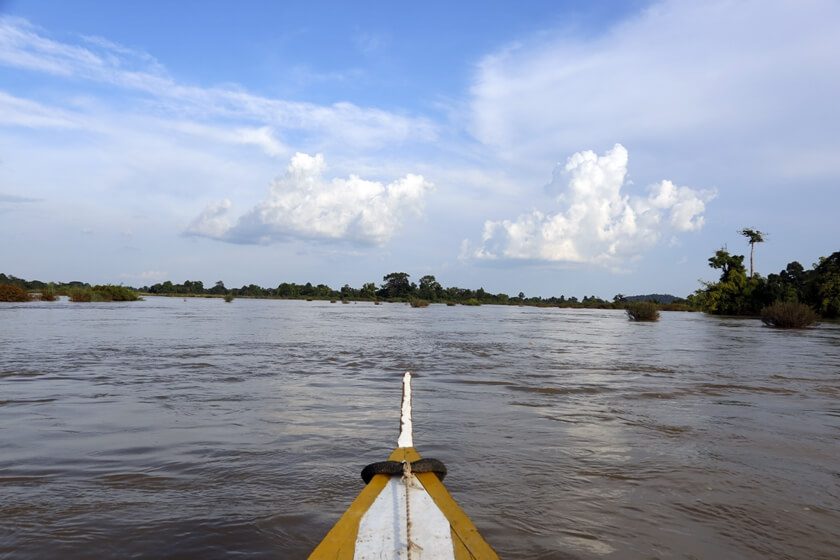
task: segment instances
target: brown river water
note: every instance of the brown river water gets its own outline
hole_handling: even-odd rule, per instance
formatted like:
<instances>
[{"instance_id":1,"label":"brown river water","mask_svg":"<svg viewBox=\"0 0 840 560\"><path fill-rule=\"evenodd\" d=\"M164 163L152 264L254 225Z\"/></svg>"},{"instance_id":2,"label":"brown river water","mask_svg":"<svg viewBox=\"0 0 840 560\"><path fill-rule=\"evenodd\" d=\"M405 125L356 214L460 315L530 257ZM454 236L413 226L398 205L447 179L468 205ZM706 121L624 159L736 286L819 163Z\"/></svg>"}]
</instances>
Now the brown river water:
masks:
<instances>
[{"instance_id":1,"label":"brown river water","mask_svg":"<svg viewBox=\"0 0 840 560\"><path fill-rule=\"evenodd\" d=\"M100 304L41 303L0 305L0 558L304 558L363 487L359 472L365 464L385 459L397 439L401 374L413 370L415 443L421 454L443 460L448 468L447 487L501 556L508 559L788 558L840 559L840 325L828 323L811 330L783 332L763 327L758 320L708 317L702 314L664 313L659 323L635 324L618 311L490 306L413 308L398 304L333 304L321 302L148 298L144 302Z\"/></svg>"}]
</instances>

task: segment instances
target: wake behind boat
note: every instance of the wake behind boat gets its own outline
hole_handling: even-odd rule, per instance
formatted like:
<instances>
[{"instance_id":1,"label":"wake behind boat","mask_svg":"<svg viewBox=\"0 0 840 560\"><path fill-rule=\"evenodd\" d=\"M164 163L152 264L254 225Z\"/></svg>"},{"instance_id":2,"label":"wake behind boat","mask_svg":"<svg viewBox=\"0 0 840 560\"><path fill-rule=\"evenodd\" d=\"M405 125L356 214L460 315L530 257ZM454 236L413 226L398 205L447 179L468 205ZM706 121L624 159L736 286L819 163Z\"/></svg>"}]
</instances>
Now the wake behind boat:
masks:
<instances>
[{"instance_id":1,"label":"wake behind boat","mask_svg":"<svg viewBox=\"0 0 840 560\"><path fill-rule=\"evenodd\" d=\"M411 410L411 373L404 374L400 429L397 447L386 461L367 466L361 474L367 485L311 554L310 560L338 559L369 560L389 560L498 559L498 555L482 537L475 526L447 491L442 480L446 473L445 467L438 460L421 458L413 445Z\"/></svg>"}]
</instances>

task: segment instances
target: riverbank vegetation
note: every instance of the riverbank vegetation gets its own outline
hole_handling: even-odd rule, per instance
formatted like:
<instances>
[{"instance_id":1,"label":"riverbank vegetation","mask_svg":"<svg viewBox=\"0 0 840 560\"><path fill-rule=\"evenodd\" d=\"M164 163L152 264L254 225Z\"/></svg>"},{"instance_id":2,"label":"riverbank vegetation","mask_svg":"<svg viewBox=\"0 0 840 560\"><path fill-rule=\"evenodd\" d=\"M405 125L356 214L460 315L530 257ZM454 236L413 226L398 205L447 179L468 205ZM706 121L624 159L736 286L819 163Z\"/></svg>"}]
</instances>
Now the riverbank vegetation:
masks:
<instances>
[{"instance_id":1,"label":"riverbank vegetation","mask_svg":"<svg viewBox=\"0 0 840 560\"><path fill-rule=\"evenodd\" d=\"M410 302L420 300L433 304L480 306L486 304L495 305L518 305L544 307L613 309L624 309L627 304L634 301L651 301L657 304L661 310L691 311L686 300L668 294L653 294L633 296L616 295L611 301L594 296L584 296L581 300L574 296L528 297L522 291L517 295L487 292L484 288L472 289L457 287L446 287L440 284L433 275L422 276L418 283L412 282L409 273L395 272L384 276L382 284L364 283L360 288L354 288L346 284L338 291L325 284L301 284L282 282L275 288L265 288L255 284L245 285L239 288L227 288L222 280L207 288L202 281L186 281L180 284L168 281L138 288L118 287L132 292L138 296L144 294L175 297L231 297L339 301L346 304L352 301L389 302ZM76 294L76 301L105 301L95 299L91 292L100 288L80 282L52 284L55 294L70 296ZM49 285L38 281L28 281L0 273L0 280L32 292L45 289Z\"/></svg>"},{"instance_id":2,"label":"riverbank vegetation","mask_svg":"<svg viewBox=\"0 0 840 560\"><path fill-rule=\"evenodd\" d=\"M75 302L92 302L135 301L140 299L140 294L135 288L115 285L92 285L77 281L62 283L47 283L36 280L29 281L12 276L0 273L0 301L54 301L60 296L65 296Z\"/></svg>"},{"instance_id":3,"label":"riverbank vegetation","mask_svg":"<svg viewBox=\"0 0 840 560\"><path fill-rule=\"evenodd\" d=\"M0 284L0 301L5 302L22 302L29 301L30 297L27 291L18 286L10 284Z\"/></svg>"},{"instance_id":4,"label":"riverbank vegetation","mask_svg":"<svg viewBox=\"0 0 840 560\"><path fill-rule=\"evenodd\" d=\"M346 284L337 290L325 284L281 282L276 288L267 288L254 284L244 285L239 288L228 288L223 281L218 281L211 287L205 287L202 281L189 281L179 284L168 281L139 288L140 292L154 295L188 297L222 297L229 293L237 297L336 301L409 302L422 299L430 304L465 305L522 305L544 307L623 309L629 301L655 301L662 309L689 310L686 300L671 295L659 294L626 297L620 294L608 301L594 296L584 296L581 300L574 296L528 297L522 292L517 295L488 292L482 288L472 289L457 287L446 287L440 284L433 275L425 275L414 283L408 273L394 272L384 276L381 285L370 281L357 288Z\"/></svg>"},{"instance_id":5,"label":"riverbank vegetation","mask_svg":"<svg viewBox=\"0 0 840 560\"><path fill-rule=\"evenodd\" d=\"M432 275L424 275L415 283L406 272L393 272L384 276L381 283L368 282L357 288L346 284L337 290L325 284L283 282L271 289L252 284L228 289L222 280L207 288L202 281L185 281L181 285L168 281L138 288L111 285L95 286L80 282L47 284L0 274L0 301L25 301L38 294L43 301L65 294L74 301L133 301L143 294L184 297L219 297L231 301L234 297L338 301L345 303L353 301L386 302L407 302L416 308L434 304L478 306L485 304L594 309L624 309L631 320L644 320L662 311L704 311L711 314L766 317L764 322L773 327L805 321L807 316L800 307L771 307L778 303L798 303L808 308L817 316L823 318L840 318L840 251L822 258L808 270L796 261L789 263L784 270L764 277L754 270L755 245L764 242L767 234L751 227L737 232L746 237L750 247L750 273L746 268L743 255L732 254L724 247L707 260L710 267L721 272L716 282L704 282L702 287L685 299L666 294L627 296L617 293L611 301L592 296L577 297L564 295L547 297L492 293L480 288L445 287ZM635 306L636 302L649 302L644 306Z\"/></svg>"},{"instance_id":6,"label":"riverbank vegetation","mask_svg":"<svg viewBox=\"0 0 840 560\"><path fill-rule=\"evenodd\" d=\"M711 314L724 315L761 316L767 326L790 328L795 325L806 326L816 321L817 317L830 318L840 317L840 250L820 259L810 269L806 269L797 261L789 262L783 271L769 274L766 278L754 270L754 245L764 241L765 232L747 228L739 232L748 238L750 249L750 273L744 264L745 256L730 253L726 248L718 249L708 261L710 267L721 272L717 282L707 282L687 299L689 305Z\"/></svg>"}]
</instances>

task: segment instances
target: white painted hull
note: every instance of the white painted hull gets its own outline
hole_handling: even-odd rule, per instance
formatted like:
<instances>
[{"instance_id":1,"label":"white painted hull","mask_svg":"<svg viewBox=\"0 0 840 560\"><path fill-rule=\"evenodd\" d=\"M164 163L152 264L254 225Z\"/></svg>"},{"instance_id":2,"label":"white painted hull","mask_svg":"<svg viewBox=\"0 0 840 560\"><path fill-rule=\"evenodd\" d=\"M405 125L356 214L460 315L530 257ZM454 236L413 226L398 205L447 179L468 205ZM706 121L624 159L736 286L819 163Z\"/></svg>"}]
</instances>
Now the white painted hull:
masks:
<instances>
[{"instance_id":1,"label":"white painted hull","mask_svg":"<svg viewBox=\"0 0 840 560\"><path fill-rule=\"evenodd\" d=\"M412 438L410 374L406 373L403 384L403 396L398 446L388 459L394 463L386 464L390 473L392 467L403 468L403 475L374 474L366 486L310 556L310 560L336 559L353 560L498 560L497 554L483 539L474 525L453 499L434 472L411 472L411 465L422 458L414 448Z\"/></svg>"}]
</instances>

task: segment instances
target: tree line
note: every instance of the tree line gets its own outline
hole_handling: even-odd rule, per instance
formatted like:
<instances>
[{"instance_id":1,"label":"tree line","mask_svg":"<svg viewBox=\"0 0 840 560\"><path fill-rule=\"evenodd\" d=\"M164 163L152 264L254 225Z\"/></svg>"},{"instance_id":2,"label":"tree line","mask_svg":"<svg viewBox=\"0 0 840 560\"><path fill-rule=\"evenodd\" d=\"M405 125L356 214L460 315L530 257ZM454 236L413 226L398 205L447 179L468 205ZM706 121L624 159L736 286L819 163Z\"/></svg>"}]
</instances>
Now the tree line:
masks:
<instances>
[{"instance_id":1,"label":"tree line","mask_svg":"<svg viewBox=\"0 0 840 560\"><path fill-rule=\"evenodd\" d=\"M527 297L522 291L516 295L489 292L481 288L475 289L443 286L434 275L424 275L416 282L412 281L410 274L403 272L394 272L384 275L381 283L367 282L356 288L346 284L339 289L335 289L325 284L283 282L271 289L254 284L244 285L238 288L227 288L222 280L207 288L202 281L188 281L178 284L169 281L141 287L139 291L156 295L167 295L216 296L231 295L239 297L294 299L352 300L357 301L400 301L409 302L419 300L435 303L457 303L471 305L490 304L611 308L619 306L626 299L620 295L609 301L594 296L584 296L581 300L574 296L568 297L563 295L544 298L540 296ZM672 295L661 297L674 299Z\"/></svg>"},{"instance_id":2,"label":"tree line","mask_svg":"<svg viewBox=\"0 0 840 560\"><path fill-rule=\"evenodd\" d=\"M68 296L72 301L81 302L136 301L139 297L138 291L134 288L109 284L103 285L92 285L78 281L62 283L44 282L37 280L28 281L14 276L0 273L0 301L23 302L32 300L49 301L55 301L58 296Z\"/></svg>"},{"instance_id":3,"label":"tree line","mask_svg":"<svg viewBox=\"0 0 840 560\"><path fill-rule=\"evenodd\" d=\"M745 256L730 253L726 248L719 249L708 260L710 267L721 272L717 282L707 282L687 299L692 307L714 314L727 315L759 315L763 310L777 303L800 304L807 306L826 319L840 317L840 251L819 259L809 270L797 261L791 261L781 272L769 274L766 278L754 270L754 249L756 244L764 242L765 233L751 228L746 228L738 232L747 238L750 246L750 268L749 273L744 264Z\"/></svg>"}]
</instances>

